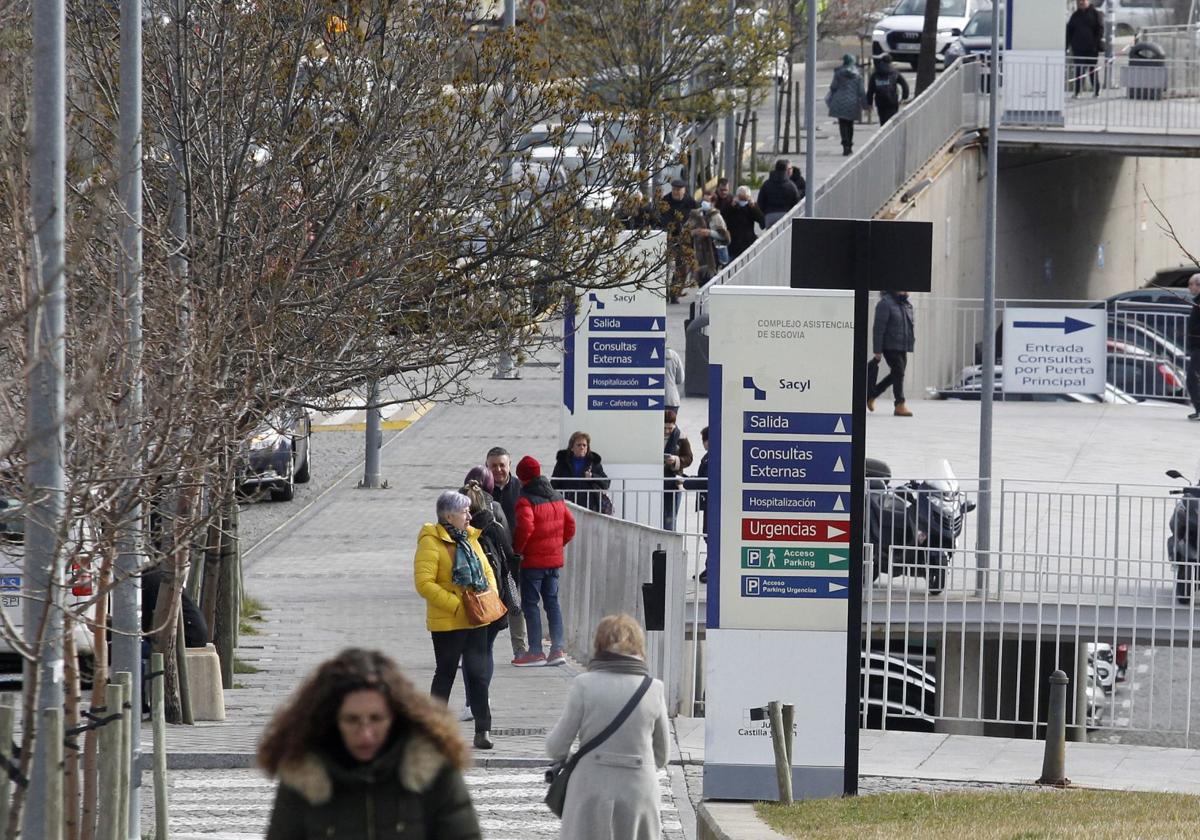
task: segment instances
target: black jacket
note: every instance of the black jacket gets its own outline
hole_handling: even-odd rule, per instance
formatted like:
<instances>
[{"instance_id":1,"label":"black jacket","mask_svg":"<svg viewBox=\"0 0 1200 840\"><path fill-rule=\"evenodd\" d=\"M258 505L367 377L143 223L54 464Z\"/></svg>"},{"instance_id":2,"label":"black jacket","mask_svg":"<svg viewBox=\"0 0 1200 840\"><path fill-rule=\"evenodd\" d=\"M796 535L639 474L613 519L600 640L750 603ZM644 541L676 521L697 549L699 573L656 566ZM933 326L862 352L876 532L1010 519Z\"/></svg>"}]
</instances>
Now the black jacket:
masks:
<instances>
[{"instance_id":1,"label":"black jacket","mask_svg":"<svg viewBox=\"0 0 1200 840\"><path fill-rule=\"evenodd\" d=\"M564 500L577 504L595 512L602 512L602 492L611 486L601 463L601 456L597 453L589 450L585 460L585 469L591 468L591 477L587 478L573 471L572 455L568 448L557 451L555 465L552 472L551 484L556 489L561 490Z\"/></svg>"},{"instance_id":2,"label":"black jacket","mask_svg":"<svg viewBox=\"0 0 1200 840\"><path fill-rule=\"evenodd\" d=\"M503 583L509 579L517 581L517 558L511 546L511 536L493 515L491 511L483 510L473 514L470 525L480 530L479 542L493 570L502 602L510 611L521 607L512 599L513 590ZM508 626L507 615L498 620L501 629Z\"/></svg>"},{"instance_id":3,"label":"black jacket","mask_svg":"<svg viewBox=\"0 0 1200 840\"><path fill-rule=\"evenodd\" d=\"M707 450L702 457L697 469L696 476L691 478L685 478L683 483L685 490L697 491L696 509L702 513L703 530L707 534L707 500L708 478L708 464L709 454Z\"/></svg>"},{"instance_id":4,"label":"black jacket","mask_svg":"<svg viewBox=\"0 0 1200 840\"><path fill-rule=\"evenodd\" d=\"M1197 295L1192 301L1192 305L1187 322L1187 351L1194 352L1200 351L1200 295Z\"/></svg>"},{"instance_id":5,"label":"black jacket","mask_svg":"<svg viewBox=\"0 0 1200 840\"><path fill-rule=\"evenodd\" d=\"M746 250L756 240L755 223L759 226L765 228L765 220L763 212L756 204L750 203L743 207L739 206L735 202L732 206L721 211L730 235L731 240L729 246L730 257L734 258Z\"/></svg>"},{"instance_id":6,"label":"black jacket","mask_svg":"<svg viewBox=\"0 0 1200 840\"><path fill-rule=\"evenodd\" d=\"M189 648L203 648L210 642L209 630L203 614L185 591L181 591L182 608L181 615L185 644ZM143 633L147 633L154 629L153 619L163 575L158 569L152 569L142 573L142 599L141 628Z\"/></svg>"},{"instance_id":7,"label":"black jacket","mask_svg":"<svg viewBox=\"0 0 1200 840\"><path fill-rule=\"evenodd\" d=\"M1090 6L1074 11L1067 22L1066 31L1066 47L1076 56L1094 57L1099 54L1104 42L1104 27L1102 15L1096 8Z\"/></svg>"},{"instance_id":8,"label":"black jacket","mask_svg":"<svg viewBox=\"0 0 1200 840\"><path fill-rule=\"evenodd\" d=\"M662 228L671 236L680 236L684 225L692 210L699 209L699 205L692 195L685 193L682 199L676 200L669 193L660 200L659 211L659 220Z\"/></svg>"},{"instance_id":9,"label":"black jacket","mask_svg":"<svg viewBox=\"0 0 1200 840\"><path fill-rule=\"evenodd\" d=\"M913 352L915 344L914 323L914 312L911 302L905 297L900 297L896 292L884 292L876 307L873 334L872 353L887 351Z\"/></svg>"},{"instance_id":10,"label":"black jacket","mask_svg":"<svg viewBox=\"0 0 1200 840\"><path fill-rule=\"evenodd\" d=\"M800 198L796 185L789 180L785 170L772 170L760 190L757 201L757 205L763 214L786 212L799 202Z\"/></svg>"},{"instance_id":11,"label":"black jacket","mask_svg":"<svg viewBox=\"0 0 1200 840\"><path fill-rule=\"evenodd\" d=\"M889 62L877 62L875 70L868 81L867 92L867 103L869 108L873 104L881 107L897 107L902 100L907 100L909 96L909 87L902 74L895 70L893 64Z\"/></svg>"},{"instance_id":12,"label":"black jacket","mask_svg":"<svg viewBox=\"0 0 1200 840\"><path fill-rule=\"evenodd\" d=\"M500 504L505 516L509 529L515 529L516 503L521 494L521 485L515 474L510 476L508 483L502 488L495 486L491 492L492 497Z\"/></svg>"}]
</instances>

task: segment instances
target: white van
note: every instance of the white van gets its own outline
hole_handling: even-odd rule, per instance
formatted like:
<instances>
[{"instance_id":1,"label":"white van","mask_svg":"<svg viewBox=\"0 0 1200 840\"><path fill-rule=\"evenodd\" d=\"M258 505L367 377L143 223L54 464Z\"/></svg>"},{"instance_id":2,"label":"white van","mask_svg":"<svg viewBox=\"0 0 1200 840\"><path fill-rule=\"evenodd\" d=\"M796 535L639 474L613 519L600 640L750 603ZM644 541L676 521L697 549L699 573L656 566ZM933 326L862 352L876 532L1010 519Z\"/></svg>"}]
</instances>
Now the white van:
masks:
<instances>
[{"instance_id":1,"label":"white van","mask_svg":"<svg viewBox=\"0 0 1200 840\"><path fill-rule=\"evenodd\" d=\"M898 61L908 62L915 70L918 59L926 5L926 0L899 0L889 15L875 24L872 41L872 55L889 53ZM962 30L973 15L980 10L992 8L990 0L928 0L939 3L936 42L936 53L939 58L943 57L947 48L956 37L954 30Z\"/></svg>"},{"instance_id":2,"label":"white van","mask_svg":"<svg viewBox=\"0 0 1200 840\"><path fill-rule=\"evenodd\" d=\"M1176 11L1171 0L1109 0L1106 4L1093 0L1093 4L1103 13L1111 15L1115 37L1133 36L1145 27L1168 26L1176 24ZM1072 1L1068 6L1068 14L1077 7Z\"/></svg>"}]
</instances>

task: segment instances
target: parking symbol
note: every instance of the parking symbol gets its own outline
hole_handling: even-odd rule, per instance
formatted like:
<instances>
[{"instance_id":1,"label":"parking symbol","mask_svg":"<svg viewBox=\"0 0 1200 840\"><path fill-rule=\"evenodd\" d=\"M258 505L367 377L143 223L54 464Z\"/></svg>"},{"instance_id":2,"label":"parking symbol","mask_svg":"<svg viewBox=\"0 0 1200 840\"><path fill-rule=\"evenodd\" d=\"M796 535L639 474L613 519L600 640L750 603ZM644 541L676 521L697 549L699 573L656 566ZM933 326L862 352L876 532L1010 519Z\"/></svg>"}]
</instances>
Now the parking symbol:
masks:
<instances>
[{"instance_id":1,"label":"parking symbol","mask_svg":"<svg viewBox=\"0 0 1200 840\"><path fill-rule=\"evenodd\" d=\"M757 577L743 577L743 596L750 597L758 596L760 593L760 579Z\"/></svg>"},{"instance_id":2,"label":"parking symbol","mask_svg":"<svg viewBox=\"0 0 1200 840\"><path fill-rule=\"evenodd\" d=\"M749 549L747 552L747 567L760 567L762 557L760 549Z\"/></svg>"}]
</instances>

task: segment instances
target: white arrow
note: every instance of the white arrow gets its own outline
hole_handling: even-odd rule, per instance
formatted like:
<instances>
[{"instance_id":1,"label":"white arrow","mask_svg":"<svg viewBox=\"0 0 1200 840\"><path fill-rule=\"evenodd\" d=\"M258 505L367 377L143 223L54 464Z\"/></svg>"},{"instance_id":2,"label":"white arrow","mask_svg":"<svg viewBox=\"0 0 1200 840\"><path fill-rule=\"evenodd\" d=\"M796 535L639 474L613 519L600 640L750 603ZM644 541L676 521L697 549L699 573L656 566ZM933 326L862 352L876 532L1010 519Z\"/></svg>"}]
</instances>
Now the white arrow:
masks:
<instances>
[{"instance_id":1,"label":"white arrow","mask_svg":"<svg viewBox=\"0 0 1200 840\"><path fill-rule=\"evenodd\" d=\"M827 539L832 539L836 537L847 533L847 531L832 525L827 525Z\"/></svg>"},{"instance_id":2,"label":"white arrow","mask_svg":"<svg viewBox=\"0 0 1200 840\"><path fill-rule=\"evenodd\" d=\"M652 387L661 384L661 380L657 378L650 376L652 377L648 377L648 387Z\"/></svg>"},{"instance_id":3,"label":"white arrow","mask_svg":"<svg viewBox=\"0 0 1200 840\"><path fill-rule=\"evenodd\" d=\"M845 428L842 420L840 416L835 427L834 433L845 433Z\"/></svg>"},{"instance_id":4,"label":"white arrow","mask_svg":"<svg viewBox=\"0 0 1200 840\"><path fill-rule=\"evenodd\" d=\"M829 592L831 593L847 589L849 587L831 582L829 584Z\"/></svg>"},{"instance_id":5,"label":"white arrow","mask_svg":"<svg viewBox=\"0 0 1200 840\"><path fill-rule=\"evenodd\" d=\"M658 323L657 319L654 319L650 327L651 331L656 331L660 329L659 323Z\"/></svg>"},{"instance_id":6,"label":"white arrow","mask_svg":"<svg viewBox=\"0 0 1200 840\"><path fill-rule=\"evenodd\" d=\"M830 554L828 559L830 564L846 562L848 558L847 556L836 555Z\"/></svg>"},{"instance_id":7,"label":"white arrow","mask_svg":"<svg viewBox=\"0 0 1200 840\"><path fill-rule=\"evenodd\" d=\"M653 397L648 397L648 405L651 407L657 407L660 403L660 399Z\"/></svg>"},{"instance_id":8,"label":"white arrow","mask_svg":"<svg viewBox=\"0 0 1200 840\"><path fill-rule=\"evenodd\" d=\"M839 456L833 468L833 472L845 472L845 468L842 460Z\"/></svg>"},{"instance_id":9,"label":"white arrow","mask_svg":"<svg viewBox=\"0 0 1200 840\"><path fill-rule=\"evenodd\" d=\"M841 496L839 495L836 500L832 510L837 511L844 511L845 509Z\"/></svg>"},{"instance_id":10,"label":"white arrow","mask_svg":"<svg viewBox=\"0 0 1200 840\"><path fill-rule=\"evenodd\" d=\"M650 357L652 359L656 359L660 358L656 348L653 348Z\"/></svg>"}]
</instances>

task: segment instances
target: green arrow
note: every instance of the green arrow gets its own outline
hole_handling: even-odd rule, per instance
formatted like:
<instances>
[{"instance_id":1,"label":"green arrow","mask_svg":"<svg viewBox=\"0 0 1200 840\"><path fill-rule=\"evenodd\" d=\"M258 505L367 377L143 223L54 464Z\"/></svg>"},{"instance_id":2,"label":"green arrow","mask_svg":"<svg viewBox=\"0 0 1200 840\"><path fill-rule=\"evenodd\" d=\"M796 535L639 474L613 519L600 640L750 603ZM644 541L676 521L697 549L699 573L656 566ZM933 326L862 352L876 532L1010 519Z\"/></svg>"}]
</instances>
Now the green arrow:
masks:
<instances>
[{"instance_id":1,"label":"green arrow","mask_svg":"<svg viewBox=\"0 0 1200 840\"><path fill-rule=\"evenodd\" d=\"M741 568L752 569L786 571L795 570L845 571L849 569L849 553L846 549L826 548L810 548L767 546L743 546L741 550Z\"/></svg>"}]
</instances>

